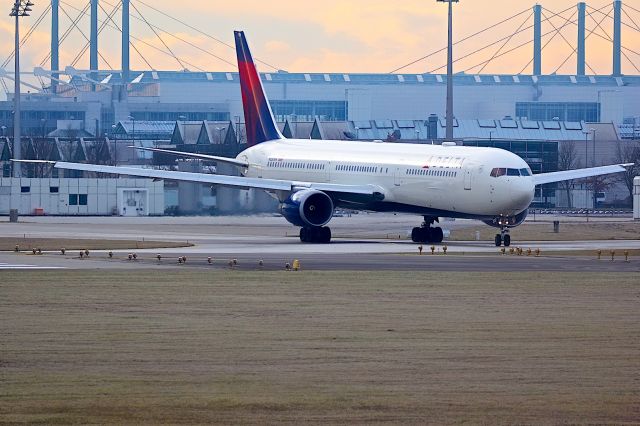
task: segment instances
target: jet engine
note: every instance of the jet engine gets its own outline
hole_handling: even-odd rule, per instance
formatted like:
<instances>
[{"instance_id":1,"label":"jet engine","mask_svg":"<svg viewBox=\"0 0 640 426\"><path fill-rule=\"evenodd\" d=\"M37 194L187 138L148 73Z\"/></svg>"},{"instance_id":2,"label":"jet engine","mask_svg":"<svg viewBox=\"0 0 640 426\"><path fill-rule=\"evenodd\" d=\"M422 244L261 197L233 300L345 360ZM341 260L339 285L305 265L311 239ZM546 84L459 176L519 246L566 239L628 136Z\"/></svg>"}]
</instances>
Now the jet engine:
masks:
<instances>
[{"instance_id":1,"label":"jet engine","mask_svg":"<svg viewBox=\"0 0 640 426\"><path fill-rule=\"evenodd\" d=\"M285 219L295 226L306 227L321 227L327 224L333 216L334 206L332 199L325 193L321 191L309 189L305 189L294 193L285 201L280 205L280 210Z\"/></svg>"},{"instance_id":2,"label":"jet engine","mask_svg":"<svg viewBox=\"0 0 640 426\"><path fill-rule=\"evenodd\" d=\"M528 213L528 208L514 216L499 216L490 221L484 221L487 225L498 228L506 227L507 228L511 228L516 227L523 223L526 218Z\"/></svg>"}]
</instances>

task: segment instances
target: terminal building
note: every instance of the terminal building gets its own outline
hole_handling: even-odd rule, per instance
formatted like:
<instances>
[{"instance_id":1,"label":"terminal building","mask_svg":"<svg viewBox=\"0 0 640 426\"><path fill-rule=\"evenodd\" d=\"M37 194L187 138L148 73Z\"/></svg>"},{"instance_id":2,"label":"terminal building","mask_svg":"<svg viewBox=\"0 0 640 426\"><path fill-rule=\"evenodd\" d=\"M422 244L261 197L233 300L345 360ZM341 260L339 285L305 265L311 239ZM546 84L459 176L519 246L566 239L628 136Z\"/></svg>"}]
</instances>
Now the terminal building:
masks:
<instances>
[{"instance_id":1,"label":"terminal building","mask_svg":"<svg viewBox=\"0 0 640 426\"><path fill-rule=\"evenodd\" d=\"M124 13L130 0L123 0L122 29L122 70L98 70L98 32L91 31L89 70L59 66L57 13L52 13L50 69L37 68L32 71L43 87L21 95L21 150L24 158L186 168L203 167L208 171L222 172L213 165L195 166L184 161L178 166L173 158L132 151L128 145L168 147L184 151L233 156L246 147L243 112L238 76L236 72L212 72L133 70L129 68L129 16ZM585 75L584 19L577 23L579 31L576 71L574 75L542 75L541 35L535 31L533 65L530 74L507 75L458 73L454 75L454 140L463 145L499 147L515 152L527 161L535 173L562 169L567 149L572 148L571 168L629 161L625 154L640 141L640 75L623 75L620 65L622 1L614 1L613 63L611 75ZM348 73L291 73L282 70L260 73L275 116L287 137L421 143L443 142L447 75L427 73L360 74ZM254 207L267 203L266 199L242 193L191 186L179 195L178 185L166 183L165 209L187 204L185 212L206 211L217 205L234 212L240 199ZM595 207L596 202L614 204L629 199L632 185L608 185L605 190L586 188L575 182L574 193L553 185L538 189L535 206ZM6 101L0 102L0 164L2 177L11 176L14 94L8 92ZM95 178L82 173L50 171L24 167L24 173L31 178ZM534 25L541 24L541 6L534 6ZM6 214L7 207L0 194L0 214ZM91 14L92 28L97 26L97 14ZM92 10L98 10L98 0L90 0ZM578 13L584 14L585 3L578 3Z\"/></svg>"}]
</instances>

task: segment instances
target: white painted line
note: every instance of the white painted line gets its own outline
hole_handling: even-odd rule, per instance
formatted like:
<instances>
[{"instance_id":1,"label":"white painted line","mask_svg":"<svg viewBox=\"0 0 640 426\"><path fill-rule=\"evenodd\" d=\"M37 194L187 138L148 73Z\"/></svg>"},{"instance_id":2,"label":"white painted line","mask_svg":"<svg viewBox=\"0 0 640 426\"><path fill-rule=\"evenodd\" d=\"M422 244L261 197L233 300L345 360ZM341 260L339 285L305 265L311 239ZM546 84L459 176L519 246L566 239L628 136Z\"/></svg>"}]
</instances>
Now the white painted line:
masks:
<instances>
[{"instance_id":1,"label":"white painted line","mask_svg":"<svg viewBox=\"0 0 640 426\"><path fill-rule=\"evenodd\" d=\"M27 269L32 270L55 269L67 269L63 267L58 267L40 266L24 264L14 264L0 263L0 269L22 269L20 270Z\"/></svg>"}]
</instances>

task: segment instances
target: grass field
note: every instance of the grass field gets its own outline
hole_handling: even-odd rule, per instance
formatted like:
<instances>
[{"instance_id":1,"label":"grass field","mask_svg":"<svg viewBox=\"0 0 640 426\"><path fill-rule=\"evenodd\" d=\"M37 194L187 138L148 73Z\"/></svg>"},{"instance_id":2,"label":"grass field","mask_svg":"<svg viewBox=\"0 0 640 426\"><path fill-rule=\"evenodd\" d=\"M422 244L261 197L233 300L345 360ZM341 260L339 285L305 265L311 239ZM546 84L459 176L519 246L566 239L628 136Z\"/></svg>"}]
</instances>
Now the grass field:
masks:
<instances>
[{"instance_id":1,"label":"grass field","mask_svg":"<svg viewBox=\"0 0 640 426\"><path fill-rule=\"evenodd\" d=\"M560 222L560 233L553 233L553 224L549 222L527 222L511 230L512 239L519 241L573 241L596 240L640 240L640 222L595 222ZM449 239L453 241L475 240L476 231L480 232L480 240L492 241L497 232L497 228L491 228L479 222L476 226L454 230Z\"/></svg>"},{"instance_id":2,"label":"grass field","mask_svg":"<svg viewBox=\"0 0 640 426\"><path fill-rule=\"evenodd\" d=\"M90 271L0 272L0 423L31 422L48 424L73 423L285 423L320 422L358 424L387 423L634 423L640 419L640 320L638 276L627 274L510 273L506 274L345 272L341 273L212 271L204 272L155 270L100 273Z\"/></svg>"},{"instance_id":3,"label":"grass field","mask_svg":"<svg viewBox=\"0 0 640 426\"><path fill-rule=\"evenodd\" d=\"M0 237L0 251L13 251L18 244L20 251L30 251L34 248L39 248L44 251L56 251L64 248L67 250L106 250L129 249L146 249L184 247L192 245L187 243L164 241L147 241L125 240L74 239L29 238L13 237Z\"/></svg>"}]
</instances>

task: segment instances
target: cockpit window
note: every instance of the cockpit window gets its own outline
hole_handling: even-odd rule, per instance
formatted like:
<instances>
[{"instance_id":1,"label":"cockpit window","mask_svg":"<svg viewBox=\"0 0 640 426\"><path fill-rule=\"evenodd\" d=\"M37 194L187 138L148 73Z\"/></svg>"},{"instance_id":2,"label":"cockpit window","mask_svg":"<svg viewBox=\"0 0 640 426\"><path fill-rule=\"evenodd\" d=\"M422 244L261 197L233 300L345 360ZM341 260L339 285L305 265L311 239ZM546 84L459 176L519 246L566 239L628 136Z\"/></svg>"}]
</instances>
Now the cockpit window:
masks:
<instances>
[{"instance_id":1,"label":"cockpit window","mask_svg":"<svg viewBox=\"0 0 640 426\"><path fill-rule=\"evenodd\" d=\"M507 169L505 168L493 168L490 175L492 177L497 177L501 176L506 175L507 171Z\"/></svg>"},{"instance_id":2,"label":"cockpit window","mask_svg":"<svg viewBox=\"0 0 640 426\"><path fill-rule=\"evenodd\" d=\"M531 176L531 172L526 168L521 169L505 168L493 168L490 174L491 177L510 176Z\"/></svg>"}]
</instances>

